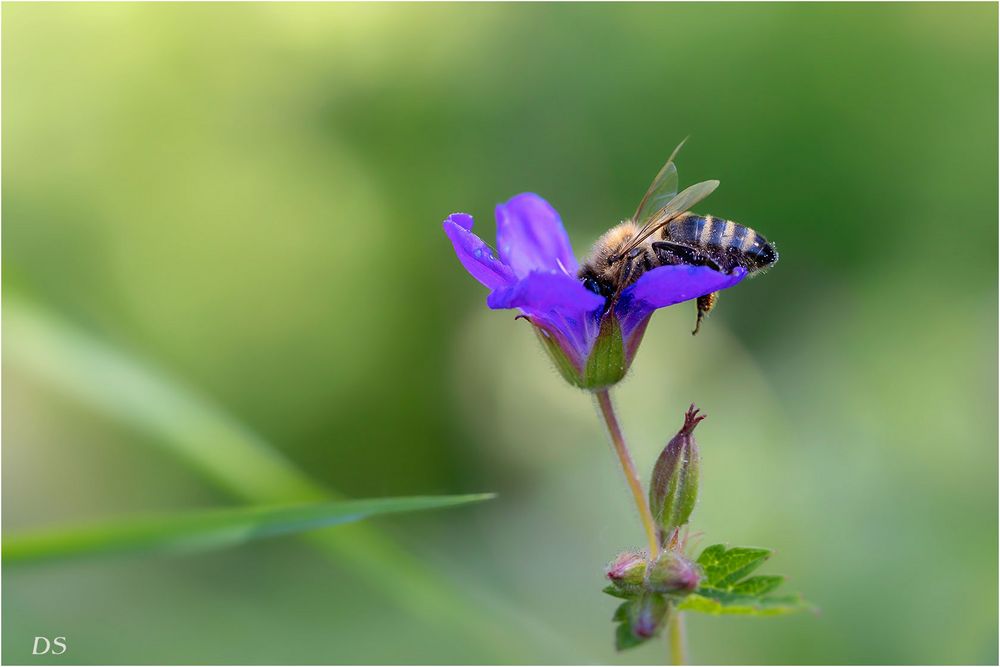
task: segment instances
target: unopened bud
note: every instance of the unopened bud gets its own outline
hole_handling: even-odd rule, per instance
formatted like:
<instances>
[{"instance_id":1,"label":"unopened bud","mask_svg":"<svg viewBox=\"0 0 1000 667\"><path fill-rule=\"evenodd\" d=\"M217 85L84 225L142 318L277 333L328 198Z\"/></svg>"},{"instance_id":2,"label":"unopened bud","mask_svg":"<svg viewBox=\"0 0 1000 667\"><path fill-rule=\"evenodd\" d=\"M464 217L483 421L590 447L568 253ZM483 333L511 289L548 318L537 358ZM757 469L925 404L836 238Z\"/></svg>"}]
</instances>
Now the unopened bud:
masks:
<instances>
[{"instance_id":1,"label":"unopened bud","mask_svg":"<svg viewBox=\"0 0 1000 667\"><path fill-rule=\"evenodd\" d=\"M664 535L669 536L673 530L687 523L696 502L699 476L699 453L693 434L694 428L704 417L692 404L685 415L685 421L679 432L670 440L659 457L654 467L650 489L650 506L656 520Z\"/></svg>"},{"instance_id":2,"label":"unopened bud","mask_svg":"<svg viewBox=\"0 0 1000 667\"><path fill-rule=\"evenodd\" d=\"M698 586L701 576L697 565L677 552L667 550L663 551L655 563L650 566L647 579L647 586L649 590L660 593L691 591L695 590Z\"/></svg>"},{"instance_id":3,"label":"unopened bud","mask_svg":"<svg viewBox=\"0 0 1000 667\"><path fill-rule=\"evenodd\" d=\"M637 590L644 582L646 571L646 559L644 553L625 552L618 555L615 560L606 567L606 576L617 588L624 591Z\"/></svg>"},{"instance_id":4,"label":"unopened bud","mask_svg":"<svg viewBox=\"0 0 1000 667\"><path fill-rule=\"evenodd\" d=\"M666 599L661 595L653 593L646 593L632 605L631 629L634 636L641 639L647 639L656 635L665 622L669 609Z\"/></svg>"}]
</instances>

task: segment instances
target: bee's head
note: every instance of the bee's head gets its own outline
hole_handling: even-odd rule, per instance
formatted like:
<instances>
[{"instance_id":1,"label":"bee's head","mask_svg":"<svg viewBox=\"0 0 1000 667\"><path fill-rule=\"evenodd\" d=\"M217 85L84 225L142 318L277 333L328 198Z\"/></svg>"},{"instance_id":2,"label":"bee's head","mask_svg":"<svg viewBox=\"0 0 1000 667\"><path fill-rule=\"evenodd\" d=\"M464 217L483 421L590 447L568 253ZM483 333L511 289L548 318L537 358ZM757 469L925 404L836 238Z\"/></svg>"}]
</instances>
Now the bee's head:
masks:
<instances>
[{"instance_id":1,"label":"bee's head","mask_svg":"<svg viewBox=\"0 0 1000 667\"><path fill-rule=\"evenodd\" d=\"M611 282L600 275L590 267L584 267L581 271L579 277L586 289L605 298L611 297L614 293L614 288Z\"/></svg>"}]
</instances>

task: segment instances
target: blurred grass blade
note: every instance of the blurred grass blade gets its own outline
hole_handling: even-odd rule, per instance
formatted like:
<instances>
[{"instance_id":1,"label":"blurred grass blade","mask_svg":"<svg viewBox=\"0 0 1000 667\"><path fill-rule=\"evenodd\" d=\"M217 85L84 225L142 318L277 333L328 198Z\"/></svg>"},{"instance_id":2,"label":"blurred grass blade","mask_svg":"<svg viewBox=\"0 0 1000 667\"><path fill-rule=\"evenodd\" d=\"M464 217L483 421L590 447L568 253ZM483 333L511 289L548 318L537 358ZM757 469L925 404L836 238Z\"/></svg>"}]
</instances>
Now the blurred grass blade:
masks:
<instances>
[{"instance_id":1,"label":"blurred grass blade","mask_svg":"<svg viewBox=\"0 0 1000 667\"><path fill-rule=\"evenodd\" d=\"M156 436L156 443L195 468L213 482L242 499L258 504L313 501L328 498L330 493L294 468L293 464L261 438L192 390L176 382L125 353L91 338L73 328L20 294L4 292L4 361L22 368L84 404L119 421Z\"/></svg>"},{"instance_id":2,"label":"blurred grass blade","mask_svg":"<svg viewBox=\"0 0 1000 667\"><path fill-rule=\"evenodd\" d=\"M3 539L3 564L8 565L24 565L74 557L124 553L187 553L235 546L249 541L359 521L373 516L443 508L478 502L494 497L491 493L471 495L384 498L298 505L230 508L190 512L32 534L8 536Z\"/></svg>"},{"instance_id":3,"label":"blurred grass blade","mask_svg":"<svg viewBox=\"0 0 1000 667\"><path fill-rule=\"evenodd\" d=\"M97 411L153 437L136 441L155 444L237 498L254 505L318 502L339 499L337 493L308 476L260 436L190 388L127 353L102 342L73 327L19 290L5 288L3 302L3 361ZM316 531L303 536L415 617L450 632L460 628L509 661L512 647L503 625L519 627L521 639L534 638L533 646L524 645L524 655L549 655L576 662L588 662L585 656L572 660L577 653L562 636L546 629L544 623L465 582L459 586L421 561L387 535L369 524L357 523L331 531Z\"/></svg>"}]
</instances>

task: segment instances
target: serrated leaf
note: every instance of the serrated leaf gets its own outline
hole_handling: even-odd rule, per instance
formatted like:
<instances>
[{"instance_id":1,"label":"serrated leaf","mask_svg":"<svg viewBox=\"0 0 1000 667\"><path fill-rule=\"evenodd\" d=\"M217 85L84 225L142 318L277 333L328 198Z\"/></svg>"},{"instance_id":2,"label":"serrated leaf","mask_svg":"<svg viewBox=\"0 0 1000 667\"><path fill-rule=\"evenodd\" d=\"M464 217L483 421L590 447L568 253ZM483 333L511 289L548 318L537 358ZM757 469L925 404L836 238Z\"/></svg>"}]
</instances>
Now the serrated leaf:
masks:
<instances>
[{"instance_id":1,"label":"serrated leaf","mask_svg":"<svg viewBox=\"0 0 1000 667\"><path fill-rule=\"evenodd\" d=\"M702 552L699 556L697 562L704 567L706 567L711 563L718 561L726 551L726 546L723 544L716 544L704 548Z\"/></svg>"},{"instance_id":2,"label":"serrated leaf","mask_svg":"<svg viewBox=\"0 0 1000 667\"><path fill-rule=\"evenodd\" d=\"M121 553L184 553L228 547L257 539L307 531L339 524L352 523L372 516L449 507L489 499L492 494L369 499L285 506L245 507L198 511L54 531L4 537L2 553L4 565L32 564L44 561Z\"/></svg>"},{"instance_id":3,"label":"serrated leaf","mask_svg":"<svg viewBox=\"0 0 1000 667\"><path fill-rule=\"evenodd\" d=\"M781 585L784 581L784 577L779 575L758 575L743 580L732 586L730 590L734 593L739 595L758 596L764 595L772 591Z\"/></svg>"},{"instance_id":4,"label":"serrated leaf","mask_svg":"<svg viewBox=\"0 0 1000 667\"><path fill-rule=\"evenodd\" d=\"M797 595L781 596L770 596L766 595L780 586L785 577L774 575L760 575L743 578L769 558L772 552L766 549L741 547L727 548L723 545L713 545L704 549L698 560L705 576L700 587L678 603L678 610L720 615L726 614L763 616L787 614L812 608Z\"/></svg>"},{"instance_id":5,"label":"serrated leaf","mask_svg":"<svg viewBox=\"0 0 1000 667\"><path fill-rule=\"evenodd\" d=\"M797 595L784 596L756 597L698 589L700 590L687 596L678 605L678 611L691 611L715 615L737 615L770 616L792 613L812 609Z\"/></svg>"},{"instance_id":6,"label":"serrated leaf","mask_svg":"<svg viewBox=\"0 0 1000 667\"><path fill-rule=\"evenodd\" d=\"M729 590L731 586L756 569L771 556L772 551L760 548L735 547L727 549L723 544L708 546L698 558L698 563L702 568L705 575L705 585L724 590Z\"/></svg>"}]
</instances>

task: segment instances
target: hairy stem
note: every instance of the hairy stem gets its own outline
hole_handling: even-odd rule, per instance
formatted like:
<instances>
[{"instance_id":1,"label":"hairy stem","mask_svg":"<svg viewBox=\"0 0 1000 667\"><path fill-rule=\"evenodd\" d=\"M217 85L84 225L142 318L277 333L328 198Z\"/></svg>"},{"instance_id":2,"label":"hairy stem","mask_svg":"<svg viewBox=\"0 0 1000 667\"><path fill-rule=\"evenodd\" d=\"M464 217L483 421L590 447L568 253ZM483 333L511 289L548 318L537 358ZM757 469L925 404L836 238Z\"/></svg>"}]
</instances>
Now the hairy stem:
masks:
<instances>
[{"instance_id":1,"label":"hairy stem","mask_svg":"<svg viewBox=\"0 0 1000 667\"><path fill-rule=\"evenodd\" d=\"M635 501L649 544L649 561L655 560L659 555L660 548L656 525L649 507L648 500L637 473L615 413L608 390L600 390L594 394L610 435L613 447L618 458Z\"/></svg>"},{"instance_id":2,"label":"hairy stem","mask_svg":"<svg viewBox=\"0 0 1000 667\"><path fill-rule=\"evenodd\" d=\"M668 633L670 653L670 663L673 665L683 665L685 661L684 632L682 613L673 608L669 614L668 627Z\"/></svg>"}]
</instances>

